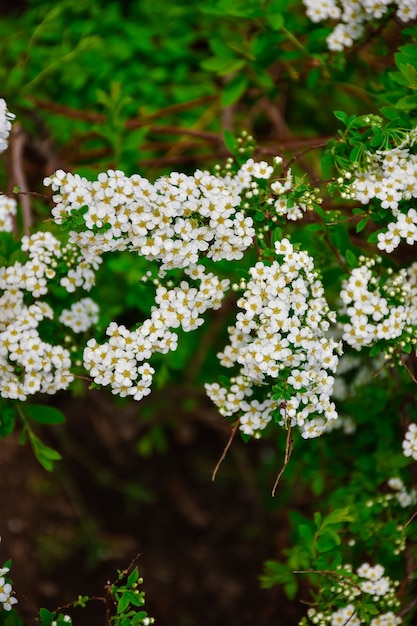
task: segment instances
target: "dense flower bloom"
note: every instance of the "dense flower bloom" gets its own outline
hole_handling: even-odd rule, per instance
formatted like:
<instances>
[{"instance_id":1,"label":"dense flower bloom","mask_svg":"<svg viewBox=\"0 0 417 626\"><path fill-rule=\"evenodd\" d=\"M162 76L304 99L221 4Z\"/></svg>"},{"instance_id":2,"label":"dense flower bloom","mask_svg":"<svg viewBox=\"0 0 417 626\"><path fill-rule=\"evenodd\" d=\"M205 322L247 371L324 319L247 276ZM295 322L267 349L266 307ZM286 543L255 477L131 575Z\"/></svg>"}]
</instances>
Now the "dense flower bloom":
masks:
<instances>
[{"instance_id":1,"label":"dense flower bloom","mask_svg":"<svg viewBox=\"0 0 417 626\"><path fill-rule=\"evenodd\" d=\"M403 454L408 457L412 457L413 459L417 460L417 424L411 423L405 435L403 442Z\"/></svg>"},{"instance_id":2,"label":"dense flower bloom","mask_svg":"<svg viewBox=\"0 0 417 626\"><path fill-rule=\"evenodd\" d=\"M412 333L412 326L416 324L417 316L417 264L413 263L408 269L402 269L397 273L379 274L376 259L362 259L360 265L352 270L348 279L343 282L340 297L343 303L342 312L349 316L350 321L343 326L343 340L359 351L364 346L370 346L378 341L395 342L399 344L402 340L410 340Z\"/></svg>"},{"instance_id":3,"label":"dense flower bloom","mask_svg":"<svg viewBox=\"0 0 417 626\"><path fill-rule=\"evenodd\" d=\"M8 139L12 123L16 115L8 111L7 105L4 99L0 97L0 153L6 150L8 146Z\"/></svg>"},{"instance_id":4,"label":"dense flower bloom","mask_svg":"<svg viewBox=\"0 0 417 626\"><path fill-rule=\"evenodd\" d=\"M16 201L12 198L10 198L5 195L0 195L0 231L9 232L13 232L13 219L16 214Z\"/></svg>"},{"instance_id":5,"label":"dense flower bloom","mask_svg":"<svg viewBox=\"0 0 417 626\"><path fill-rule=\"evenodd\" d=\"M330 50L338 51L353 45L354 41L363 35L366 24L372 20L382 18L392 6L396 7L396 16L405 23L417 17L417 0L397 0L393 2L387 0L303 0L307 16L314 22L319 22L330 19L339 21L334 30L327 38L327 43Z\"/></svg>"},{"instance_id":6,"label":"dense flower bloom","mask_svg":"<svg viewBox=\"0 0 417 626\"><path fill-rule=\"evenodd\" d=\"M325 299L322 285L315 271L312 259L305 252L296 252L288 238L274 244L277 260L268 265L259 261L250 270L250 279L238 304L241 311L237 314L235 325L229 328L230 342L218 356L223 367L239 367L238 375L230 379L230 388L221 387L216 383L206 386L207 393L224 416L234 416L239 419L241 432L257 436L273 418L286 427L297 425L301 428L303 437L316 437L325 430L327 422L337 418L335 407L330 398L335 378L329 372L335 372L340 348L339 343L325 336L333 317Z\"/></svg>"},{"instance_id":7,"label":"dense flower bloom","mask_svg":"<svg viewBox=\"0 0 417 626\"><path fill-rule=\"evenodd\" d=\"M17 599L13 595L13 591L11 583L6 576L10 570L8 567L0 568L0 608L6 611L10 611L12 609L13 605L17 603Z\"/></svg>"}]
</instances>

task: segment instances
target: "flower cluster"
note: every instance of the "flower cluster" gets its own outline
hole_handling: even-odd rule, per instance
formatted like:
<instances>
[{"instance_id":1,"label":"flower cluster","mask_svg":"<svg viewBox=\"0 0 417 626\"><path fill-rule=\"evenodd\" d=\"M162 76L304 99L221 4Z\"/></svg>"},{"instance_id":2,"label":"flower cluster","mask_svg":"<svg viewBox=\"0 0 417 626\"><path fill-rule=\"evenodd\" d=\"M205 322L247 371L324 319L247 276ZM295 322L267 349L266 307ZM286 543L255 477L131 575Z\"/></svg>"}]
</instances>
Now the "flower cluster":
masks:
<instances>
[{"instance_id":1,"label":"flower cluster","mask_svg":"<svg viewBox=\"0 0 417 626\"><path fill-rule=\"evenodd\" d=\"M5 195L0 195L0 232L13 232L13 220L16 213L16 201L12 198L10 198Z\"/></svg>"},{"instance_id":2,"label":"flower cluster","mask_svg":"<svg viewBox=\"0 0 417 626\"><path fill-rule=\"evenodd\" d=\"M10 570L8 567L0 568L0 605L4 611L9 611L12 609L13 605L17 603L17 599L13 595L13 591L12 586L6 576Z\"/></svg>"},{"instance_id":3,"label":"flower cluster","mask_svg":"<svg viewBox=\"0 0 417 626\"><path fill-rule=\"evenodd\" d=\"M412 457L413 459L417 460L417 424L411 423L409 426L402 444L403 450L403 454L408 457Z\"/></svg>"},{"instance_id":4,"label":"flower cluster","mask_svg":"<svg viewBox=\"0 0 417 626\"><path fill-rule=\"evenodd\" d=\"M59 317L59 321L64 325L72 329L76 333L84 332L99 321L98 315L99 311L98 305L90 298L84 298L72 305L69 310L64 309Z\"/></svg>"},{"instance_id":5,"label":"flower cluster","mask_svg":"<svg viewBox=\"0 0 417 626\"><path fill-rule=\"evenodd\" d=\"M67 291L72 292L74 284L88 288L94 283L94 273L89 264L80 260L79 252L75 251L72 246L61 246L60 242L49 232L37 232L32 235L23 237L21 241L22 257L27 256L26 262L17 261L11 266L1 266L0 271L0 394L3 398L26 400L28 396L38 392L52 394L61 389L66 389L74 378L70 371L71 361L69 350L60 345L55 345L43 339L43 329L49 327L54 317L54 312L51 306L40 298L48 293L50 281L60 278L60 284ZM88 298L72 305L71 309L61 314L60 321L77 332L85 330L97 321L97 306Z\"/></svg>"},{"instance_id":6,"label":"flower cluster","mask_svg":"<svg viewBox=\"0 0 417 626\"><path fill-rule=\"evenodd\" d=\"M306 626L313 624L320 626L361 626L366 624L370 626L396 626L402 623L402 619L392 611L399 607L399 601L395 595L399 583L386 576L384 567L378 563L373 567L364 562L353 574L351 565L344 565L342 569L346 574L341 571L336 583L329 590L335 600L332 607L326 599L323 610L312 608L308 610L307 617L301 620L300 626ZM373 602L373 609L366 618L359 616L355 608L355 602L359 603L366 593L368 603Z\"/></svg>"},{"instance_id":7,"label":"flower cluster","mask_svg":"<svg viewBox=\"0 0 417 626\"><path fill-rule=\"evenodd\" d=\"M229 368L240 367L237 375L231 378L229 389L216 383L206 385L206 392L224 416L238 418L243 434L257 436L273 417L287 427L297 425L301 428L303 437L314 437L323 433L327 421L336 419L337 415L334 404L330 400L334 379L327 371L335 372L338 361L339 343L325 336L333 317L326 302L322 284L315 271L312 259L304 251L296 251L287 238L275 244L276 259L270 265L260 262L250 269L250 280L243 284L244 292L237 304L241 310L237 315L235 325L229 328L230 343L218 356L222 365Z\"/></svg>"},{"instance_id":8,"label":"flower cluster","mask_svg":"<svg viewBox=\"0 0 417 626\"><path fill-rule=\"evenodd\" d=\"M53 198L56 204L52 211L55 221L59 224L76 214L81 223L76 231L71 232L70 241L78 246L87 256L117 250L133 251L151 261L160 262L162 272L176 268L182 269L197 263L202 255L217 261L222 259L235 260L241 259L245 250L251 245L254 234L252 219L238 209L241 201L240 192L252 180L243 167L237 175L224 178L200 171L191 176L175 173L159 178L154 184L138 175L128 177L118 170L100 174L94 183L78 176L59 171L44 181L56 192Z\"/></svg>"},{"instance_id":9,"label":"flower cluster","mask_svg":"<svg viewBox=\"0 0 417 626\"><path fill-rule=\"evenodd\" d=\"M8 139L12 124L12 122L15 118L15 115L8 110L7 105L4 99L0 97L0 153L6 150L8 146Z\"/></svg>"},{"instance_id":10,"label":"flower cluster","mask_svg":"<svg viewBox=\"0 0 417 626\"><path fill-rule=\"evenodd\" d=\"M397 0L393 2L386 0L337 0L303 0L307 16L314 22L320 22L328 19L335 20L340 20L333 31L327 38L327 43L330 50L339 51L350 46L364 34L366 24L373 20L382 18L392 6L396 6L396 15L403 23L417 18L417 3L413 0Z\"/></svg>"},{"instance_id":11,"label":"flower cluster","mask_svg":"<svg viewBox=\"0 0 417 626\"><path fill-rule=\"evenodd\" d=\"M388 485L394 492L394 494L387 494L384 496L386 500L390 499L390 496L394 496L395 500L399 503L402 508L406 508L409 506L414 506L417 502L417 493L416 489L407 490L402 480L398 477L394 477L388 480ZM415 458L417 458L417 432L415 434ZM406 454L406 456L411 456L410 454ZM415 431L417 431L416 427Z\"/></svg>"},{"instance_id":12,"label":"flower cluster","mask_svg":"<svg viewBox=\"0 0 417 626\"><path fill-rule=\"evenodd\" d=\"M291 221L296 221L303 218L306 212L312 210L324 200L319 196L320 188L313 188L311 184L305 182L302 178L300 179L293 175L291 168L288 168L284 177L274 180L270 185L270 194L266 201L268 205L274 206L277 215ZM276 160L281 158L276 157Z\"/></svg>"},{"instance_id":13,"label":"flower cluster","mask_svg":"<svg viewBox=\"0 0 417 626\"><path fill-rule=\"evenodd\" d=\"M192 280L192 284L184 280L177 286L168 289L161 285L156 289L155 304L152 308L150 317L135 330L131 331L124 326L112 322L107 329L106 333L110 338L108 342L99 345L95 339L90 339L84 352L84 364L97 385L110 385L113 393L123 397L130 396L137 400L150 393L154 370L148 362L154 353L166 353L177 348L178 335L170 329L180 328L187 332L198 328L203 322L201 315L209 309L218 309L229 286L229 280L221 280L212 273L206 273L202 265L192 265L183 271Z\"/></svg>"},{"instance_id":14,"label":"flower cluster","mask_svg":"<svg viewBox=\"0 0 417 626\"><path fill-rule=\"evenodd\" d=\"M348 279L343 282L342 289L340 296L344 306L343 310L350 318L349 323L344 324L344 329L343 339L350 345L358 350L365 346L370 346L379 341L391 342L387 350L387 355L391 355L395 344L414 342L413 335L413 327L417 322L417 263L412 264L408 269L403 269L395 274L389 268L386 275L379 276L375 270L377 263L375 259L360 257L360 265L352 270Z\"/></svg>"},{"instance_id":15,"label":"flower cluster","mask_svg":"<svg viewBox=\"0 0 417 626\"><path fill-rule=\"evenodd\" d=\"M413 246L417 239L417 211L410 205L410 201L417 197L417 157L412 150L416 140L416 128L407 133L401 144L395 148L388 150L382 150L366 154L366 167L349 173L348 183L344 195L359 202L364 205L377 201L377 206L387 210L387 214L392 215L395 219L388 224L386 231L378 234L377 246L382 251L389 253L393 252L403 240Z\"/></svg>"}]
</instances>

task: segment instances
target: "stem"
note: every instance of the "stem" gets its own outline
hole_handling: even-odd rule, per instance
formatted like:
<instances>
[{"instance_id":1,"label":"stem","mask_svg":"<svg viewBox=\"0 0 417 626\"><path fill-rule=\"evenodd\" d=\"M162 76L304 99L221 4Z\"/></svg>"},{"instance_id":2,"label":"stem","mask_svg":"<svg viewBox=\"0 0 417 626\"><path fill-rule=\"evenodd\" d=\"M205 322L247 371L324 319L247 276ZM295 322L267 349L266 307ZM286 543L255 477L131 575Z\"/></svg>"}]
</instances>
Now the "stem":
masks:
<instances>
[{"instance_id":1,"label":"stem","mask_svg":"<svg viewBox=\"0 0 417 626\"><path fill-rule=\"evenodd\" d=\"M12 131L12 140L11 144L12 162L12 178L22 193L20 202L21 208L24 235L29 235L30 229L32 226L32 216L30 198L25 175L23 165L23 154L26 138L23 129L19 123L14 123Z\"/></svg>"},{"instance_id":2,"label":"stem","mask_svg":"<svg viewBox=\"0 0 417 626\"><path fill-rule=\"evenodd\" d=\"M232 429L232 430L228 441L219 460L214 469L212 475L212 481L214 481L216 477L218 469L225 458L228 451L235 436L240 422L238 420Z\"/></svg>"}]
</instances>

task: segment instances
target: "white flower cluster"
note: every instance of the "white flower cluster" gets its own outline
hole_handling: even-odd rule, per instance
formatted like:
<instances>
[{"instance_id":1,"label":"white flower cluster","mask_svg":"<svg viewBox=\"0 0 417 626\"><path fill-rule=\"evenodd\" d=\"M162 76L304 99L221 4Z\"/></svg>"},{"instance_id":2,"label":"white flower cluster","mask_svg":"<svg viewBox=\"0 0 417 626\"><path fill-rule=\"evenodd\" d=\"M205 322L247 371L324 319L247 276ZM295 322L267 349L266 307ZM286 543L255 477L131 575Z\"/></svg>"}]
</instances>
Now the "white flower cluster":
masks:
<instances>
[{"instance_id":1,"label":"white flower cluster","mask_svg":"<svg viewBox=\"0 0 417 626\"><path fill-rule=\"evenodd\" d=\"M38 392L52 394L61 389L66 389L72 381L70 352L61 345L54 345L42 339L40 329L49 320L53 320L54 312L49 304L38 299L48 293L48 282L56 278L59 262L67 273L60 280L60 285L72 292L73 282L72 272L82 277L81 284L84 288L89 288L94 281L94 273L88 263L80 261L79 253L70 246L64 247L50 232L37 232L30 236L23 237L21 241L21 253L26 253L28 260L24 263L17 261L11 266L1 266L0 274L0 395L5 398L26 400L27 396ZM72 306L70 311L63 311L60 321L79 333L97 320L97 306L89 299L84 299ZM77 266L76 270L72 269L75 262Z\"/></svg>"},{"instance_id":2,"label":"white flower cluster","mask_svg":"<svg viewBox=\"0 0 417 626\"><path fill-rule=\"evenodd\" d=\"M367 563L363 563L356 571L357 576L349 577L341 575L337 584L331 589L332 593L344 598L348 604L339 608L335 611L331 609L320 611L313 608L308 610L308 622L305 618L299 623L304 626L310 623L320 626L362 626L366 624L370 626L397 626L402 623L402 619L394 614L393 609L399 608L399 602L395 595L399 583L384 575L385 571L383 566L379 564L372 567ZM360 597L364 594L369 594L374 604L375 612L380 613L375 617L365 620L360 618L355 609L355 601L360 602ZM343 566L343 570L352 571L352 566L348 564Z\"/></svg>"},{"instance_id":3,"label":"white flower cluster","mask_svg":"<svg viewBox=\"0 0 417 626\"><path fill-rule=\"evenodd\" d=\"M0 97L0 153L6 150L8 146L8 139L12 124L10 123L15 119L15 115L8 111L7 105L4 99Z\"/></svg>"},{"instance_id":4,"label":"white flower cluster","mask_svg":"<svg viewBox=\"0 0 417 626\"><path fill-rule=\"evenodd\" d=\"M69 310L64 309L59 317L59 321L64 325L72 329L76 333L84 332L98 322L99 306L90 298L84 298L73 304Z\"/></svg>"},{"instance_id":5,"label":"white flower cluster","mask_svg":"<svg viewBox=\"0 0 417 626\"><path fill-rule=\"evenodd\" d=\"M334 318L325 300L323 287L314 268L313 260L303 251L296 251L287 238L275 244L277 259L269 265L259 262L250 269L251 279L243 285L245 290L237 305L243 310L237 314L235 325L229 328L230 343L218 356L222 365L229 368L239 366L239 374L232 378L230 388L222 387L216 383L205 385L208 395L225 417L235 416L239 419L241 432L257 436L270 420L277 415L282 425L300 426L304 438L319 436L324 430L327 421L336 419L337 415L334 404L330 400L334 379L327 371L336 372L340 344L332 339L326 338L325 334ZM275 392L270 390L275 385Z\"/></svg>"},{"instance_id":6,"label":"white flower cluster","mask_svg":"<svg viewBox=\"0 0 417 626\"><path fill-rule=\"evenodd\" d=\"M412 457L413 459L417 460L417 424L411 423L409 426L402 444L403 450L403 454L408 457Z\"/></svg>"},{"instance_id":7,"label":"white flower cluster","mask_svg":"<svg viewBox=\"0 0 417 626\"><path fill-rule=\"evenodd\" d=\"M180 285L169 289L163 286L157 287L155 300L156 306L152 307L150 318L144 321L134 332L113 322L108 327L106 333L110 338L108 342L99 345L95 339L90 339L84 352L84 364L97 385L110 385L113 393L122 397L131 396L138 401L144 396L149 394L154 372L148 361L154 353L166 353L177 348L178 336L169 329L180 327L187 332L195 329L203 323L202 314L209 309L218 309L229 286L229 280L221 280L212 273L206 273L202 265L192 265L184 270L196 286L192 286L188 281L181 281Z\"/></svg>"},{"instance_id":8,"label":"white flower cluster","mask_svg":"<svg viewBox=\"0 0 417 626\"><path fill-rule=\"evenodd\" d=\"M59 171L43 182L57 192L53 197L56 204L52 213L58 225L79 209L83 223L77 232L71 232L70 241L78 246L88 256L116 250L131 250L150 260L160 262L162 271L177 268L183 268L196 264L202 255L217 261L222 259L237 260L243 258L243 253L251 244L255 233L251 219L238 210L241 199L239 194L245 185L249 185L251 178L243 167L236 175L224 178L200 171L191 176L175 173L159 178L154 184L138 175L128 177L118 170L100 174L94 183L78 176Z\"/></svg>"},{"instance_id":9,"label":"white flower cluster","mask_svg":"<svg viewBox=\"0 0 417 626\"><path fill-rule=\"evenodd\" d=\"M417 18L417 0L397 0L393 2L387 0L303 0L307 16L314 22L320 22L329 19L334 20L340 20L331 34L327 38L328 49L338 51L350 46L364 34L366 24L372 20L382 18L392 6L396 6L396 15L403 23Z\"/></svg>"},{"instance_id":10,"label":"white flower cluster","mask_svg":"<svg viewBox=\"0 0 417 626\"><path fill-rule=\"evenodd\" d=\"M400 201L410 201L417 197L417 156L413 153L412 148L416 140L416 128L408 133L401 145L393 149L367 154L367 169L353 171L351 178L352 182L348 186L348 197L356 200L365 206L372 200L377 199L381 207L391 213L395 220L388 225L386 232L379 233L377 245L380 250L390 253L397 248L401 241L405 241L412 246L417 240L417 211L412 207L400 207Z\"/></svg>"},{"instance_id":11,"label":"white flower cluster","mask_svg":"<svg viewBox=\"0 0 417 626\"><path fill-rule=\"evenodd\" d=\"M285 216L287 220L295 221L302 218L308 208L310 199L311 201L310 193L307 193L305 197L300 199L298 203L289 200L288 194L292 189L294 185L294 182L291 170L290 168L284 181L277 180L271 183L271 190L279 197L271 203L279 216Z\"/></svg>"},{"instance_id":12,"label":"white flower cluster","mask_svg":"<svg viewBox=\"0 0 417 626\"><path fill-rule=\"evenodd\" d=\"M8 611L12 610L13 605L18 602L16 598L12 595L13 593L12 585L8 582L5 576L10 571L8 567L0 568L0 605L2 606L3 610Z\"/></svg>"},{"instance_id":13,"label":"white flower cluster","mask_svg":"<svg viewBox=\"0 0 417 626\"><path fill-rule=\"evenodd\" d=\"M0 194L0 232L13 232L13 219L16 214L16 201L12 198L10 198L3 194Z\"/></svg>"},{"instance_id":14,"label":"white flower cluster","mask_svg":"<svg viewBox=\"0 0 417 626\"><path fill-rule=\"evenodd\" d=\"M374 269L376 265L376 259L359 257L360 265L352 270L348 279L343 282L340 296L344 306L343 310L350 318L350 322L345 324L343 338L348 344L358 350L365 346L370 346L380 340L395 340L399 344L407 338L413 340L413 331L412 326L417 323L417 263L413 263L408 269L402 269L396 274L389 270L387 276L378 277Z\"/></svg>"},{"instance_id":15,"label":"white flower cluster","mask_svg":"<svg viewBox=\"0 0 417 626\"><path fill-rule=\"evenodd\" d=\"M390 253L399 246L402 240L405 240L407 244L412 245L417 241L417 212L414 208L410 208L406 214L402 213L398 213L396 221L388 223L388 230L383 233L378 233L378 241L377 245L380 250Z\"/></svg>"},{"instance_id":16,"label":"white flower cluster","mask_svg":"<svg viewBox=\"0 0 417 626\"><path fill-rule=\"evenodd\" d=\"M383 497L390 500L389 496L393 495L402 508L406 508L409 506L414 506L417 502L417 490L415 489L407 490L403 482L400 478L394 477L390 479L389 478L388 483L389 487L394 491L394 494L387 494ZM416 431L415 438L415 452L416 456L413 458L417 458L417 433ZM411 456L410 454L405 456Z\"/></svg>"}]
</instances>

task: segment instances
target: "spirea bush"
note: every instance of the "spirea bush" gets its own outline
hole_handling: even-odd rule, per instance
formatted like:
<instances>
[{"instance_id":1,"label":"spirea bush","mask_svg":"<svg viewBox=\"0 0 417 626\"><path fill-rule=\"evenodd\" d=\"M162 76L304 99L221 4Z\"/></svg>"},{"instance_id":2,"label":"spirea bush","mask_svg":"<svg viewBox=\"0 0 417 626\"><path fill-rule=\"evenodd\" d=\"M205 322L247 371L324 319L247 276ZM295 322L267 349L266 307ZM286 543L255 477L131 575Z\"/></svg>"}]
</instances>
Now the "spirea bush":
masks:
<instances>
[{"instance_id":1,"label":"spirea bush","mask_svg":"<svg viewBox=\"0 0 417 626\"><path fill-rule=\"evenodd\" d=\"M292 540L280 560L271 557L260 576L261 586L282 585L289 599L309 604L299 626L413 625L416 615L416 508L417 412L414 399L417 380L417 265L413 247L417 241L417 96L416 3L314 2L295 3L220 0L203 8L205 16L219 16L226 33L232 19L239 23L231 48L213 33L207 37L215 55L202 61L202 68L221 77L220 103L224 121L231 117L240 125L251 97L270 110L284 82L290 90L307 94L324 76L335 92L351 71L357 75L371 110L336 110L326 123L335 131L316 142L308 117L301 149L291 147L297 140L256 143L249 129L233 133L225 121L223 158L184 173L172 168L149 180L143 173L124 173L117 163L95 174L55 167L34 195L41 207L32 227L26 203L31 191L8 183L4 167L4 192L0 197L0 436L19 431L21 442L28 442L45 470L52 471L62 454L42 441L37 427L66 421L51 397L80 383L137 402L152 394L152 385L175 352L191 344L189 336L221 315L223 346L215 349L217 360L203 381L206 394L231 429L225 453L236 435L253 447L257 438L272 442L277 450L271 498L287 479L295 485L292 463L301 462L316 499L310 516L291 510ZM102 600L113 607L108 623L149 625L137 568L132 567L107 586ZM135 272L135 279L145 297L136 307L136 320L127 322L108 312L107 292L96 288L100 281L117 284L110 259L122 257ZM14 149L12 167L20 172L18 145L20 128L4 99L0 99L0 150L5 157ZM0 571L0 624L20 624L9 560ZM40 609L39 623L45 625L72 622L68 614ZM114 156L121 156L119 140L130 124L113 116ZM371 79L374 53L385 49L384 67ZM278 106L271 118L291 136ZM316 21L338 22L334 30L315 28ZM27 111L17 98L16 104L24 125ZM75 600L71 606L85 606L89 598ZM343 49L351 45L353 51L347 62ZM50 215L41 219L50 200ZM217 119L209 133L219 132ZM325 470L317 468L318 455Z\"/></svg>"}]
</instances>

